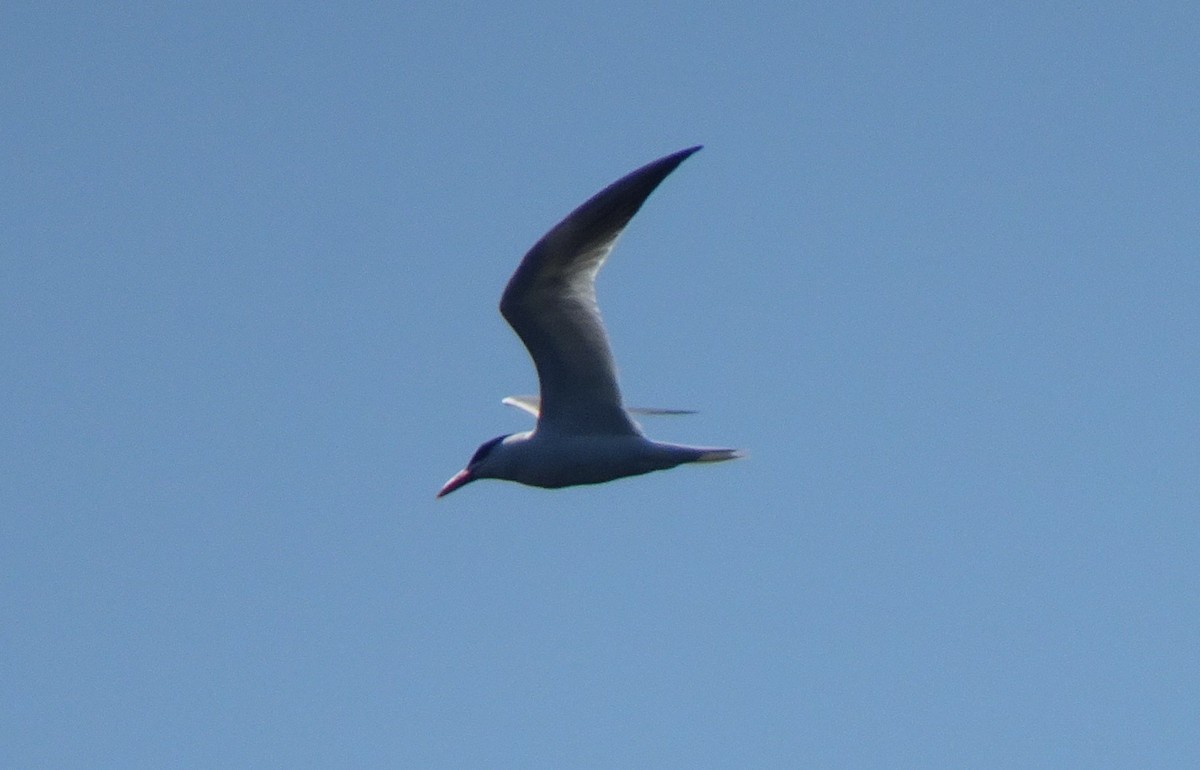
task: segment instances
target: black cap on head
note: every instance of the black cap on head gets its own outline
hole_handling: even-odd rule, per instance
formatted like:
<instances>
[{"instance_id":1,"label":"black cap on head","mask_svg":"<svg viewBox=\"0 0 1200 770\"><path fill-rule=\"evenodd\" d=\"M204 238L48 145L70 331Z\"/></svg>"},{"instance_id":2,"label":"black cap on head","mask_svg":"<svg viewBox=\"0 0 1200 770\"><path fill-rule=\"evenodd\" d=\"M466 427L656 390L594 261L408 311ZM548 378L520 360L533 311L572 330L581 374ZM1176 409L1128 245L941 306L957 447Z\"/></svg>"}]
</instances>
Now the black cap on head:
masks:
<instances>
[{"instance_id":1,"label":"black cap on head","mask_svg":"<svg viewBox=\"0 0 1200 770\"><path fill-rule=\"evenodd\" d=\"M467 465L468 469L482 460L501 442L511 434L505 434L489 440L482 444L471 457Z\"/></svg>"}]
</instances>

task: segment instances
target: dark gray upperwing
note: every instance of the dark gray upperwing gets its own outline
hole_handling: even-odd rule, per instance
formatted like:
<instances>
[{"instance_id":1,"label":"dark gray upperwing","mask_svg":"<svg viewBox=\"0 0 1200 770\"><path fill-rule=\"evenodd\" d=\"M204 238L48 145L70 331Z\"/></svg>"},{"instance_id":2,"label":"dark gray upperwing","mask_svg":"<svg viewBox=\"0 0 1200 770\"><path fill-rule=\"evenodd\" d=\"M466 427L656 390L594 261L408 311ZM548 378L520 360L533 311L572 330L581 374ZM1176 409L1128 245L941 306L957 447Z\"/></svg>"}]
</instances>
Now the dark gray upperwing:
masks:
<instances>
[{"instance_id":1,"label":"dark gray upperwing","mask_svg":"<svg viewBox=\"0 0 1200 770\"><path fill-rule=\"evenodd\" d=\"M583 434L627 434L640 432L623 409L611 349L597 306L593 280L618 236L657 186L686 158L700 149L698 145L661 158L621 178L582 204L540 239L525 256L502 294L500 312L523 341L537 368L541 393L539 427Z\"/></svg>"}]
</instances>

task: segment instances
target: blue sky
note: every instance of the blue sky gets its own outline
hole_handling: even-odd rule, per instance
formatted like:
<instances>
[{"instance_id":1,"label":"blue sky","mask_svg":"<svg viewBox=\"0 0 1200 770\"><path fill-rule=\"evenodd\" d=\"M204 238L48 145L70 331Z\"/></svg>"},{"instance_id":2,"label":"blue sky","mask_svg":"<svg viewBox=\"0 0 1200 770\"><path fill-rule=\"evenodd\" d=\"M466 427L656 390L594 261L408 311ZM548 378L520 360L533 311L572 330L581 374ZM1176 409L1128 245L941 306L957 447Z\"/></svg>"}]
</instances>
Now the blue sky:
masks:
<instances>
[{"instance_id":1,"label":"blue sky","mask_svg":"<svg viewBox=\"0 0 1200 770\"><path fill-rule=\"evenodd\" d=\"M559 4L6 4L0 14L4 122L0 134L0 379L6 406L0 432L1 764L14 767L435 766L1185 767L1200 762L1200 594L1197 501L1200 497L1200 13L1193 4L793 3L715 6L620 2L572 8ZM599 292L629 403L701 410L696 416L645 421L656 438L746 448L748 459L555 492L481 481L435 503L434 493L484 439L531 424L498 399L535 389L532 366L495 309L501 289L528 245L583 199L642 163L697 142L706 145L663 184L628 230L600 278Z\"/></svg>"}]
</instances>

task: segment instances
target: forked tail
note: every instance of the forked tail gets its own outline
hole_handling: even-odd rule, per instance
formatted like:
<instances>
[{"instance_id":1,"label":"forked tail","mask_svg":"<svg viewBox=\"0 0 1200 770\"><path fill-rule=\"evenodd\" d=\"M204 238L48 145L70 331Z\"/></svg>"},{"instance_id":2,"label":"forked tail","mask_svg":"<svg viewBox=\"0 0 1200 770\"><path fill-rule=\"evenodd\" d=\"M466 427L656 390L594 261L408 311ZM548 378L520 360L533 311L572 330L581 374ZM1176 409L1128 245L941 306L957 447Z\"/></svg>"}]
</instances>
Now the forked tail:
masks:
<instances>
[{"instance_id":1,"label":"forked tail","mask_svg":"<svg viewBox=\"0 0 1200 770\"><path fill-rule=\"evenodd\" d=\"M699 450L699 455L691 462L717 462L741 458L745 456L743 452L737 449L717 448L706 448Z\"/></svg>"}]
</instances>

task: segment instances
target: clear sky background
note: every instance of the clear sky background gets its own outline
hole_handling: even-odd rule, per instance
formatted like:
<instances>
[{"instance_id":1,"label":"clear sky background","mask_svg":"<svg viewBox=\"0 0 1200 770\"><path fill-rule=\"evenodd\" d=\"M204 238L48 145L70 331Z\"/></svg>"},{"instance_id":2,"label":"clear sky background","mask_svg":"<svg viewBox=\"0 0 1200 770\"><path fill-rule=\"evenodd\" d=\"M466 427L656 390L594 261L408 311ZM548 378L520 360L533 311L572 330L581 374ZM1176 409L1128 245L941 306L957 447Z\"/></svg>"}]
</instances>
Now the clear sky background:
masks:
<instances>
[{"instance_id":1,"label":"clear sky background","mask_svg":"<svg viewBox=\"0 0 1200 770\"><path fill-rule=\"evenodd\" d=\"M6 2L0 12L0 374L4 403L0 435L0 764L7 767L796 766L821 767L1194 767L1200 764L1200 9L1195 3L599 3L148 4ZM586 197L640 164L697 142L707 145L658 188L611 257L598 286L629 404L700 409L698 416L645 420L655 438L746 448L748 459L555 492L482 481L435 502L434 493L486 438L532 424L498 399L537 387L526 353L495 310L502 287L529 244Z\"/></svg>"}]
</instances>

